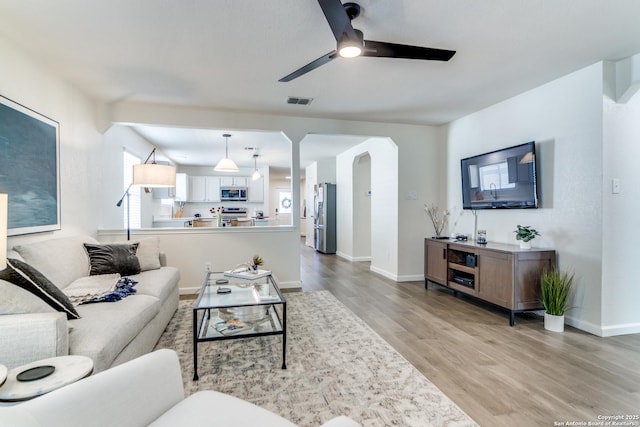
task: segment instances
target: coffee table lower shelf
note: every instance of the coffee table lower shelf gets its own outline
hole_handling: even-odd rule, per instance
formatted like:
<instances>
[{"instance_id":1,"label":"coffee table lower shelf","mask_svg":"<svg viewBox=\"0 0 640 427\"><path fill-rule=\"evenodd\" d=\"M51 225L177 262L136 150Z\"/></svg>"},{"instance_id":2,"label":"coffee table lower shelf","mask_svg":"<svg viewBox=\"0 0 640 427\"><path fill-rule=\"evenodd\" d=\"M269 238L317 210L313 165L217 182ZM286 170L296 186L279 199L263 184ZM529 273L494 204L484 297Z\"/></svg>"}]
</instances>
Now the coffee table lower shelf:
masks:
<instances>
[{"instance_id":1,"label":"coffee table lower shelf","mask_svg":"<svg viewBox=\"0 0 640 427\"><path fill-rule=\"evenodd\" d=\"M197 351L199 343L214 341L248 338L252 338L264 336L282 335L282 369L286 369L286 302L281 303L269 304L263 305L268 312L267 316L263 319L254 323L249 327L234 333L225 334L216 330L212 321L217 317L219 309L209 308L205 309L197 308L193 308L193 340L194 372L193 381L199 380L198 371L198 355ZM282 314L275 307L281 307Z\"/></svg>"}]
</instances>

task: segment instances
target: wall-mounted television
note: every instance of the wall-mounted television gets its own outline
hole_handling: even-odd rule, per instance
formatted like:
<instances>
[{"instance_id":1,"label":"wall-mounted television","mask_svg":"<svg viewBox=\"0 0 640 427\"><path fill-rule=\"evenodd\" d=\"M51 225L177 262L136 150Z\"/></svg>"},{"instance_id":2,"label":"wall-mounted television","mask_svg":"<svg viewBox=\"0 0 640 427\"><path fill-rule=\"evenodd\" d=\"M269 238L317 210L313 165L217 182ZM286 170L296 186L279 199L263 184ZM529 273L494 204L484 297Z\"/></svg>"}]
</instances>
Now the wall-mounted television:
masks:
<instances>
[{"instance_id":1,"label":"wall-mounted television","mask_svg":"<svg viewBox=\"0 0 640 427\"><path fill-rule=\"evenodd\" d=\"M535 141L526 143L466 158L461 160L463 209L515 209L538 208L536 164Z\"/></svg>"}]
</instances>

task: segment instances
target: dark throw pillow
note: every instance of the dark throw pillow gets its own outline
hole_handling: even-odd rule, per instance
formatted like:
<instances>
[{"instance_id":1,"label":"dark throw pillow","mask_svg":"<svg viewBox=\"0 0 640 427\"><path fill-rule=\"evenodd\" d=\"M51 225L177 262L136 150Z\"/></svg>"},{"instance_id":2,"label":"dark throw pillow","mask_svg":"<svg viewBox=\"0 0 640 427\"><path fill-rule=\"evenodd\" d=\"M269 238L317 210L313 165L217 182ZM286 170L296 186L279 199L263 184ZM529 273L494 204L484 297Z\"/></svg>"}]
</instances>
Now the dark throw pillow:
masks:
<instances>
[{"instance_id":1,"label":"dark throw pillow","mask_svg":"<svg viewBox=\"0 0 640 427\"><path fill-rule=\"evenodd\" d=\"M0 278L24 289L37 296L56 310L67 314L67 319L78 319L80 317L73 305L67 296L41 273L23 261L9 258L7 261L7 268L0 272Z\"/></svg>"},{"instance_id":2,"label":"dark throw pillow","mask_svg":"<svg viewBox=\"0 0 640 427\"><path fill-rule=\"evenodd\" d=\"M122 276L134 275L140 273L140 264L136 254L138 243L128 244L116 244L102 245L87 243L83 243L90 259L90 275L96 275L118 273Z\"/></svg>"}]
</instances>

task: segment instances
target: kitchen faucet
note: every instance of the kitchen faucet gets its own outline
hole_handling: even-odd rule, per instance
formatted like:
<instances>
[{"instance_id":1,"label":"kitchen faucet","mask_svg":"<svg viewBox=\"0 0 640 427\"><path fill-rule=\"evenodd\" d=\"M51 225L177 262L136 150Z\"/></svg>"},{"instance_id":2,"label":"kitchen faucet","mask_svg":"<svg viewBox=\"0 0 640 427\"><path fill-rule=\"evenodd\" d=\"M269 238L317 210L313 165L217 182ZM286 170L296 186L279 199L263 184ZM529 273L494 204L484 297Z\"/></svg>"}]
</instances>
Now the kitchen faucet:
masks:
<instances>
[{"instance_id":1,"label":"kitchen faucet","mask_svg":"<svg viewBox=\"0 0 640 427\"><path fill-rule=\"evenodd\" d=\"M496 185L492 182L489 187L490 187L490 195L491 193L496 201L497 199L497 189Z\"/></svg>"}]
</instances>

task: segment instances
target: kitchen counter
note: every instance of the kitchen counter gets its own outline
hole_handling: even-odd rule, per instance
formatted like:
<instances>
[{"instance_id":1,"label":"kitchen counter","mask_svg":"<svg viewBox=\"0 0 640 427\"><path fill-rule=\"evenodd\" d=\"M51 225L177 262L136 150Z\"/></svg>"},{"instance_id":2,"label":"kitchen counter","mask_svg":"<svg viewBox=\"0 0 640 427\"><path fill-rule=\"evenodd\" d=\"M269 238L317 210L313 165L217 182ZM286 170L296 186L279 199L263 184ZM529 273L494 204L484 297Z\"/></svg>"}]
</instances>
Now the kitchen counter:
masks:
<instances>
[{"instance_id":1,"label":"kitchen counter","mask_svg":"<svg viewBox=\"0 0 640 427\"><path fill-rule=\"evenodd\" d=\"M179 227L184 227L188 225L185 225L194 219L191 217L186 217L182 218L154 218L152 224L153 228Z\"/></svg>"},{"instance_id":2,"label":"kitchen counter","mask_svg":"<svg viewBox=\"0 0 640 427\"><path fill-rule=\"evenodd\" d=\"M193 227L198 228L219 228L214 217L184 217L182 218L154 218L152 225L153 228L189 228ZM268 217L259 218L241 217L234 220L236 226L228 223L221 228L228 228L264 226L270 226Z\"/></svg>"}]
</instances>

